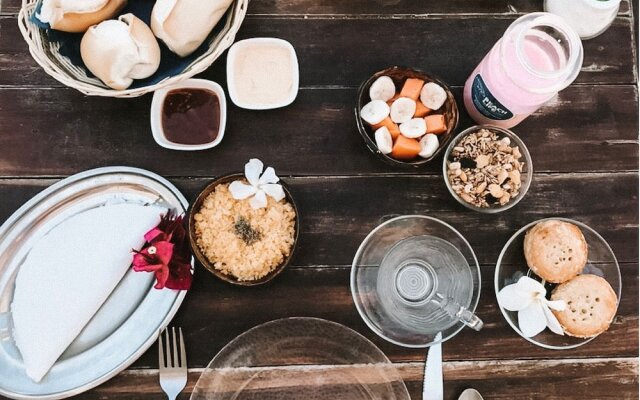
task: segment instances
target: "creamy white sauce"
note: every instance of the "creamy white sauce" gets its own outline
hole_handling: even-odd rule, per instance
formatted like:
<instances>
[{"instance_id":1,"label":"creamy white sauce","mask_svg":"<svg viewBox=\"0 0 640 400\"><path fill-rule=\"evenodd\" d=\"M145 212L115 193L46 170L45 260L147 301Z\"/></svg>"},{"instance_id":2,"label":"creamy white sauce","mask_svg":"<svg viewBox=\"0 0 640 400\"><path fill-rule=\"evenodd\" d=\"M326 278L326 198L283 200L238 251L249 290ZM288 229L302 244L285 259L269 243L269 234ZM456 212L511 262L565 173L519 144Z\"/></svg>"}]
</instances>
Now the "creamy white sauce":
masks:
<instances>
[{"instance_id":1,"label":"creamy white sauce","mask_svg":"<svg viewBox=\"0 0 640 400\"><path fill-rule=\"evenodd\" d=\"M293 84L294 68L292 56L288 49L273 45L253 44L239 49L234 64L235 86L238 99L244 103L267 105L280 103L284 101L290 96Z\"/></svg>"}]
</instances>

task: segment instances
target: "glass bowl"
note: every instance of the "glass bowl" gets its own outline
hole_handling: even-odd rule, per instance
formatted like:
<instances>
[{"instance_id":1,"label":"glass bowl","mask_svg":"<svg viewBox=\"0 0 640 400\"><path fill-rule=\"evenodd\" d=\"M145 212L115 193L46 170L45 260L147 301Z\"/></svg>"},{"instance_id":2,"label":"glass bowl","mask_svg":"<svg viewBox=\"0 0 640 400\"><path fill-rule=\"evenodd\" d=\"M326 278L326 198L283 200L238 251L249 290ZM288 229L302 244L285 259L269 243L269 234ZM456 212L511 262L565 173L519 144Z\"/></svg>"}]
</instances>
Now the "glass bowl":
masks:
<instances>
[{"instance_id":1,"label":"glass bowl","mask_svg":"<svg viewBox=\"0 0 640 400\"><path fill-rule=\"evenodd\" d=\"M258 399L263 400L326 399L371 400L375 399L396 400L410 400L410 396L399 372L382 351L366 338L349 328L334 322L316 318L296 317L276 320L252 328L238 336L221 349L200 375L191 396L191 400L237 400Z\"/></svg>"},{"instance_id":2,"label":"glass bowl","mask_svg":"<svg viewBox=\"0 0 640 400\"><path fill-rule=\"evenodd\" d=\"M248 281L239 280L233 276L227 274L215 268L214 264L203 254L197 244L197 236L195 230L195 214L199 212L205 199L213 192L218 185L231 183L236 180L240 180L245 178L244 173L235 173L223 176L217 178L206 186L199 194L188 210L188 231L191 249L195 257L207 270L220 279L229 283L240 286L254 286L267 283L280 274L292 258L296 247L299 234L300 219L298 210L288 187L281 179L278 183L282 185L285 195L286 201L291 204L296 215L295 217L294 238L291 249L288 256L277 266L266 275L259 279Z\"/></svg>"},{"instance_id":3,"label":"glass bowl","mask_svg":"<svg viewBox=\"0 0 640 400\"><path fill-rule=\"evenodd\" d=\"M414 167L421 167L437 157L441 153L453 136L458 124L459 116L458 108L455 98L448 85L438 78L419 70L405 67L394 66L375 73L372 76L362 83L358 90L357 99L357 103L355 109L355 115L357 127L368 149L373 153L381 160L387 164L392 166L409 168ZM374 139L374 130L360 118L360 109L370 101L369 90L374 81L381 76L389 76L394 82L396 89L400 88L407 78L418 78L423 80L427 83L432 82L436 83L443 88L447 94L447 99L439 111L445 115L447 126L447 131L438 135L439 142L439 146L435 153L429 158L418 158L414 160L405 161L396 159L388 155L383 154L379 149Z\"/></svg>"},{"instance_id":4,"label":"glass bowl","mask_svg":"<svg viewBox=\"0 0 640 400\"><path fill-rule=\"evenodd\" d=\"M588 245L588 260L583 272L600 276L607 280L617 295L619 304L621 292L621 278L619 266L615 256L609 245L598 233L588 226L580 222L564 218L548 218L532 222L519 230L508 240L501 252L498 259L495 272L495 295L503 288L518 281L523 276L528 276L539 281L544 281L528 268L524 254L523 243L526 232L535 225L540 222L548 220L559 220L574 224L580 228ZM589 342L595 338L578 338L565 335L558 335L547 329L532 338L525 337L519 329L517 319L517 312L508 311L499 305L500 310L511 327L521 336L528 341L538 346L549 349L560 350L576 348ZM545 283L549 295L555 284Z\"/></svg>"},{"instance_id":5,"label":"glass bowl","mask_svg":"<svg viewBox=\"0 0 640 400\"><path fill-rule=\"evenodd\" d=\"M509 209L515 206L526 194L531 184L533 176L533 163L529 152L525 144L516 134L509 130L489 125L477 125L466 129L457 135L449 144L444 155L443 166L443 177L446 185L449 191L456 201L467 208L476 211L483 213L498 213ZM487 129L497 134L500 139L506 137L511 140L511 145L517 145L522 155L521 160L524 164L521 176L522 185L519 194L504 205L492 205L489 207L478 207L471 204L462 199L454 190L449 179L448 172L448 163L450 162L451 154L454 148L464 137L482 129Z\"/></svg>"},{"instance_id":6,"label":"glass bowl","mask_svg":"<svg viewBox=\"0 0 640 400\"><path fill-rule=\"evenodd\" d=\"M478 303L480 292L480 270L475 254L466 239L451 226L435 218L419 215L409 215L393 218L376 227L364 240L358 249L353 261L351 273L351 290L354 302L360 315L369 328L385 340L404 347L423 348L448 340L459 332L466 324L452 316L463 308L472 316ZM448 305L456 308L452 312L433 302L448 298ZM477 319L478 325L467 324L475 329L481 329L482 322ZM428 257L419 258L420 252ZM435 338L441 332L441 340ZM417 267L423 267L421 274ZM419 260L425 260L422 266Z\"/></svg>"}]
</instances>

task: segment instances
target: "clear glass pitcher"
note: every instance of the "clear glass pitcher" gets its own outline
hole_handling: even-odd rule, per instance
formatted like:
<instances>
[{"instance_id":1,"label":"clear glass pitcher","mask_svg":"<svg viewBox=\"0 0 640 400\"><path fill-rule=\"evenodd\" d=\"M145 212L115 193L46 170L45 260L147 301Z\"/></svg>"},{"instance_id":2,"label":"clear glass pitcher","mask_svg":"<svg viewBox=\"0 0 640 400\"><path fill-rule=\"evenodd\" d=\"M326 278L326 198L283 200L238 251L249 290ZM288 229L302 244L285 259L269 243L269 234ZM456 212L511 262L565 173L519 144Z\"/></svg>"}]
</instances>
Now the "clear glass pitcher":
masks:
<instances>
[{"instance_id":1,"label":"clear glass pitcher","mask_svg":"<svg viewBox=\"0 0 640 400\"><path fill-rule=\"evenodd\" d=\"M407 347L425 347L448 340L466 326L479 331L484 323L474 314L480 295L480 269L473 250L461 234L449 225L437 219L425 216L414 215L393 218L376 227L363 241L354 258L351 274L351 288L353 299L362 318L373 331L390 342ZM437 340L436 335L441 332L443 339Z\"/></svg>"}]
</instances>

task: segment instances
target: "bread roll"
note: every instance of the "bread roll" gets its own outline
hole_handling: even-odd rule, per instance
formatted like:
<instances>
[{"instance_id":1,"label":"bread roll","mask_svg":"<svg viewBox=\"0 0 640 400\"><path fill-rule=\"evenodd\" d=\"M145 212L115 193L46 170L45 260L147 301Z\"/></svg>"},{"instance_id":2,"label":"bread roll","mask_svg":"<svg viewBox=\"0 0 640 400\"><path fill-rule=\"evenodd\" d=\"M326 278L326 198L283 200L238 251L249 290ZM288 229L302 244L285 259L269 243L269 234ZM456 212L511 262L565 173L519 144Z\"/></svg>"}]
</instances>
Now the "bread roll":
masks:
<instances>
[{"instance_id":1,"label":"bread roll","mask_svg":"<svg viewBox=\"0 0 640 400\"><path fill-rule=\"evenodd\" d=\"M155 35L165 43L170 50L179 56L184 57L192 53L201 45L232 3L232 0L157 0L153 8L151 16L151 27Z\"/></svg>"},{"instance_id":2,"label":"bread roll","mask_svg":"<svg viewBox=\"0 0 640 400\"><path fill-rule=\"evenodd\" d=\"M81 56L88 69L110 87L117 90L123 90L129 87L134 79L141 79L146 78L154 74L160 64L160 49L157 41L150 29L143 21L131 14L121 15L117 20L108 20L90 28L84 35L81 42Z\"/></svg>"},{"instance_id":3,"label":"bread roll","mask_svg":"<svg viewBox=\"0 0 640 400\"><path fill-rule=\"evenodd\" d=\"M84 32L91 26L113 17L119 13L127 3L127 0L43 0L41 9L37 17L41 22L49 24L52 29L68 32Z\"/></svg>"}]
</instances>

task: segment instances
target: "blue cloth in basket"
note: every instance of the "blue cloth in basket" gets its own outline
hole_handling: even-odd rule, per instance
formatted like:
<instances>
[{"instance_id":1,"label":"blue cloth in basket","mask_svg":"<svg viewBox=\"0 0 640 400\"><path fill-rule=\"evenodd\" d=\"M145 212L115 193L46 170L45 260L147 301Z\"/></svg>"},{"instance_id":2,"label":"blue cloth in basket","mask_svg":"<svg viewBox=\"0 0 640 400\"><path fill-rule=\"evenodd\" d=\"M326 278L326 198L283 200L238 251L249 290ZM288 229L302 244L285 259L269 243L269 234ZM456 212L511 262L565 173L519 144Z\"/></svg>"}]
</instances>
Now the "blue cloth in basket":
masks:
<instances>
[{"instance_id":1,"label":"blue cloth in basket","mask_svg":"<svg viewBox=\"0 0 640 400\"><path fill-rule=\"evenodd\" d=\"M161 51L161 60L158 70L149 78L134 80L129 89L139 88L155 84L168 77L178 75L189 65L208 50L210 41L217 36L223 28L228 15L229 11L214 28L202 45L197 50L187 57L181 58L172 52L168 48L162 41L158 40ZM79 66L86 70L88 76L94 76L83 63L80 52L80 43L84 33L71 33L59 31L50 28L49 24L41 22L35 15L39 15L42 4L42 0L36 5L36 11L31 17L31 21L46 31L49 41L59 43L60 47L59 53L68 58L74 65ZM131 13L149 25L152 9L156 0L130 0L119 15Z\"/></svg>"}]
</instances>

